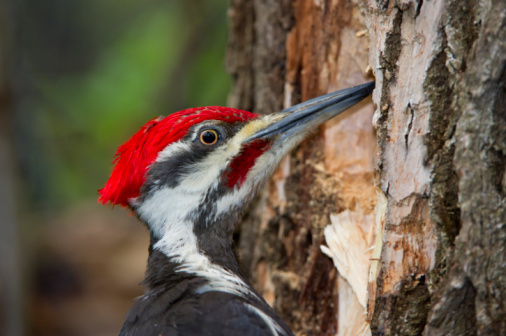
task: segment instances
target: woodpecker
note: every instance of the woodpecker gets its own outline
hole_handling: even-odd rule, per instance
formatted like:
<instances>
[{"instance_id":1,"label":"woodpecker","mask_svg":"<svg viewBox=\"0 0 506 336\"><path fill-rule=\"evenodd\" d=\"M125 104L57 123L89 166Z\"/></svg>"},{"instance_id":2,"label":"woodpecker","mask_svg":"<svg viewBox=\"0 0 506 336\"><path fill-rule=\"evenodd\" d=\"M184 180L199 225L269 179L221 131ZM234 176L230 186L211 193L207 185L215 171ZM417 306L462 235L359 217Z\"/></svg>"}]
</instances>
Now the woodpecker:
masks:
<instances>
[{"instance_id":1,"label":"woodpecker","mask_svg":"<svg viewBox=\"0 0 506 336\"><path fill-rule=\"evenodd\" d=\"M215 106L188 109L149 121L125 143L118 148L111 176L99 193L99 202L130 208L150 231L149 258L144 282L146 292L128 313L120 334L124 336L253 335L294 335L290 329L241 274L232 246L233 227L241 220L244 209L258 191L270 178L283 156L304 140L313 129L367 97L374 90L373 82L321 96L276 113L262 116L242 110Z\"/></svg>"}]
</instances>

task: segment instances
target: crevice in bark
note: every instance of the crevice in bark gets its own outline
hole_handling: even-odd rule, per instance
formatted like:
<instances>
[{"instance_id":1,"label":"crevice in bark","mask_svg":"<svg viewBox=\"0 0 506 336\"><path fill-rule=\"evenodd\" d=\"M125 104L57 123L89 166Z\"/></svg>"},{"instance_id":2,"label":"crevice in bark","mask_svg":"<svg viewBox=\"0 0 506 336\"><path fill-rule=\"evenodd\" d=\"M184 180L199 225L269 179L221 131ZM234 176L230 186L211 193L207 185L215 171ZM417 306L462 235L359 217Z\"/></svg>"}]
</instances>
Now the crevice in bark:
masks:
<instances>
[{"instance_id":1,"label":"crevice in bark","mask_svg":"<svg viewBox=\"0 0 506 336\"><path fill-rule=\"evenodd\" d=\"M400 281L399 286L400 288L397 295L382 296L376 299L376 307L371 322L371 329L374 336L391 335L416 336L421 334L425 325L429 307L430 297L429 291L426 282L425 276L421 275L416 277L409 276ZM381 310L382 306L395 308L390 316L389 310ZM385 329L381 321L386 319L389 321Z\"/></svg>"},{"instance_id":2,"label":"crevice in bark","mask_svg":"<svg viewBox=\"0 0 506 336\"><path fill-rule=\"evenodd\" d=\"M451 1L448 6L447 19L447 24L441 27L441 49L429 66L424 84L424 91L431 104L431 111L429 121L430 132L424 140L427 150L425 162L433 165L431 177L432 181L430 199L431 219L436 223L437 235L436 265L430 273L430 287L432 291L437 290L439 281L448 274L448 261L452 259L455 240L459 233L461 226L460 209L458 204L459 180L453 163L455 150L455 128L460 115L459 109L455 107L455 98L458 94L455 84L465 69L467 54L477 36L476 28L474 24L474 4L470 1L460 2Z\"/></svg>"},{"instance_id":3,"label":"crevice in bark","mask_svg":"<svg viewBox=\"0 0 506 336\"><path fill-rule=\"evenodd\" d=\"M445 30L449 44L448 49L450 54L448 66L452 72L464 72L466 69L466 60L475 40L478 38L478 30L481 23L477 18L477 2L473 0L452 0L448 2L447 13L448 18Z\"/></svg>"},{"instance_id":4,"label":"crevice in bark","mask_svg":"<svg viewBox=\"0 0 506 336\"><path fill-rule=\"evenodd\" d=\"M436 165L433 170L432 177L433 183L430 198L431 219L436 223L438 239L437 239L436 262L430 278L432 287L436 286L440 278L444 276L447 272L447 259L451 257L451 252L453 251L455 239L459 233L461 225L460 220L460 209L458 204L459 180L458 176L453 165L453 159L455 148L453 141L449 141L449 144L442 149L435 157Z\"/></svg>"},{"instance_id":5,"label":"crevice in bark","mask_svg":"<svg viewBox=\"0 0 506 336\"><path fill-rule=\"evenodd\" d=\"M427 71L426 78L424 82L424 90L431 105L431 110L429 118L429 132L424 139L424 143L427 150L425 161L425 165L430 163L437 151L439 151L447 139L444 136L449 126L450 120L454 113L451 107L453 88L452 82L450 80L450 73L446 67L447 57L445 51L447 44L446 36L442 35L442 41L441 50L432 61ZM453 128L456 121L454 119Z\"/></svg>"},{"instance_id":6,"label":"crevice in bark","mask_svg":"<svg viewBox=\"0 0 506 336\"><path fill-rule=\"evenodd\" d=\"M378 0L379 7L383 10L386 10L387 9L390 2L390 0Z\"/></svg>"},{"instance_id":7,"label":"crevice in bark","mask_svg":"<svg viewBox=\"0 0 506 336\"><path fill-rule=\"evenodd\" d=\"M409 112L410 116L409 122L404 136L405 140L406 155L407 155L409 144L409 135L412 129L413 123L414 113L413 109L410 104L411 103L408 103L407 110Z\"/></svg>"},{"instance_id":8,"label":"crevice in bark","mask_svg":"<svg viewBox=\"0 0 506 336\"><path fill-rule=\"evenodd\" d=\"M460 210L458 206L458 176L453 165L453 159L455 148L452 138L458 117L458 113L452 106L452 98L455 94L453 85L454 79L447 67L447 40L443 30L441 30L442 37L441 50L432 61L427 71L427 75L424 84L424 91L431 104L431 109L429 121L429 133L424 140L427 151L425 159L425 164L432 164L433 168L431 176L432 180L430 199L431 218L437 226L437 237L436 264L430 275L431 288L436 287L441 278L447 273L447 260L453 250L454 241L460 230Z\"/></svg>"},{"instance_id":9,"label":"crevice in bark","mask_svg":"<svg viewBox=\"0 0 506 336\"><path fill-rule=\"evenodd\" d=\"M387 36L385 40L385 51L380 57L380 64L385 71L385 76L387 80L394 79L398 68L397 62L401 53L402 47L401 43L402 33L403 11L398 8L396 8L397 11L393 20L392 29L391 33L387 33Z\"/></svg>"},{"instance_id":10,"label":"crevice in bark","mask_svg":"<svg viewBox=\"0 0 506 336\"><path fill-rule=\"evenodd\" d=\"M337 321L335 317L337 313L337 302L336 298L338 289L335 285L337 282L338 273L331 260L326 256L322 254L321 250L317 248L313 250L312 260L315 260L311 266L310 272L300 294L299 303L303 309L304 315L311 316L320 331L319 333L313 330L314 335L326 335L331 336L336 334L337 328ZM325 242L322 236L316 246L320 246ZM322 302L327 307L322 311ZM307 331L309 336L312 331Z\"/></svg>"},{"instance_id":11,"label":"crevice in bark","mask_svg":"<svg viewBox=\"0 0 506 336\"><path fill-rule=\"evenodd\" d=\"M500 127L506 125L506 115L505 111L506 105L506 61L502 63L502 73L498 82L495 95L497 98L494 103L493 107L493 111L495 130L492 132L497 135L495 142L498 146L492 146L488 155L491 159L491 164L490 168L492 172L491 176L492 184L495 188L497 192L502 198L506 197L506 151L500 144L506 144L506 133L503 128L501 131Z\"/></svg>"},{"instance_id":12,"label":"crevice in bark","mask_svg":"<svg viewBox=\"0 0 506 336\"><path fill-rule=\"evenodd\" d=\"M388 137L388 131L387 126L388 114L391 104L389 100L390 90L390 85L395 83L397 70L398 70L397 63L402 49L401 42L401 29L403 17L403 11L396 9L397 11L393 20L392 32L388 33L385 42L385 47L384 52L379 55L379 62L384 74L384 78L382 82L380 104L379 108L380 114L376 124L378 125L377 130L378 145L381 146L385 143ZM378 163L380 172L382 169L382 164L380 159Z\"/></svg>"},{"instance_id":13,"label":"crevice in bark","mask_svg":"<svg viewBox=\"0 0 506 336\"><path fill-rule=\"evenodd\" d=\"M417 3L415 11L415 15L414 17L415 19L419 16L421 9L423 5L423 0L419 0Z\"/></svg>"},{"instance_id":14,"label":"crevice in bark","mask_svg":"<svg viewBox=\"0 0 506 336\"><path fill-rule=\"evenodd\" d=\"M453 336L472 336L477 334L475 298L476 300L476 290L469 279L460 273L457 277L458 272L455 268L452 275L461 279L461 281L451 281L446 280L442 285L448 287L448 291L444 293L444 297L440 295L432 300L438 303L432 307L430 316L425 331L426 336L438 335Z\"/></svg>"}]
</instances>

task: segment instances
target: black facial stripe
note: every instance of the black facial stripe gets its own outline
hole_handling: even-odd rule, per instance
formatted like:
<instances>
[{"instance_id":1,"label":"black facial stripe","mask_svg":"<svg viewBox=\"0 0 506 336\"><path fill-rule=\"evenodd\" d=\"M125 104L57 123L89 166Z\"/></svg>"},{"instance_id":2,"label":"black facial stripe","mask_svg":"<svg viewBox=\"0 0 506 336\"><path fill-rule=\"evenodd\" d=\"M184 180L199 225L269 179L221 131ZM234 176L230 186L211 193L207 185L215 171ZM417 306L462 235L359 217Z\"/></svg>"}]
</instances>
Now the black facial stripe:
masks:
<instances>
[{"instance_id":1,"label":"black facial stripe","mask_svg":"<svg viewBox=\"0 0 506 336\"><path fill-rule=\"evenodd\" d=\"M246 124L242 122L229 123L224 121L217 121L213 120L211 121L192 126L184 137L180 141L190 145L188 150L183 149L173 154L164 161L154 162L149 169L147 179L141 189L139 200L142 202L145 197L155 190L164 186L175 188L181 183L182 177L186 174L191 174L191 169L193 165L204 160L215 148L226 145L227 141ZM201 143L198 137L198 132L208 127L218 130L222 139L213 145L206 145Z\"/></svg>"},{"instance_id":2,"label":"black facial stripe","mask_svg":"<svg viewBox=\"0 0 506 336\"><path fill-rule=\"evenodd\" d=\"M209 190L201 201L198 207L188 215L187 219L194 223L193 231L197 239L197 243L198 249L208 257L212 263L220 265L224 267L228 265L234 273L240 274L240 271L235 261L235 256L230 251L232 232L233 228L229 223L235 223L242 215L243 209L239 207L234 211L226 212L217 216L217 201L233 191L224 184L219 184L214 188Z\"/></svg>"},{"instance_id":3,"label":"black facial stripe","mask_svg":"<svg viewBox=\"0 0 506 336\"><path fill-rule=\"evenodd\" d=\"M199 206L193 212L189 214L187 219L195 223L195 229L199 230L203 229L204 230L212 225L217 211L217 201L223 197L227 194L233 192L229 187L224 184L218 183L216 188L209 190L199 204ZM198 237L198 232L195 232L197 235Z\"/></svg>"},{"instance_id":4,"label":"black facial stripe","mask_svg":"<svg viewBox=\"0 0 506 336\"><path fill-rule=\"evenodd\" d=\"M208 148L204 148L200 146L195 146L191 145L188 149L183 149L177 152L176 152L165 160L159 162L155 162L150 166L147 179L141 190L141 195L145 196L154 190L167 185L170 188L175 188L180 184L182 179L185 174L191 173L192 166L202 161L213 151Z\"/></svg>"}]
</instances>

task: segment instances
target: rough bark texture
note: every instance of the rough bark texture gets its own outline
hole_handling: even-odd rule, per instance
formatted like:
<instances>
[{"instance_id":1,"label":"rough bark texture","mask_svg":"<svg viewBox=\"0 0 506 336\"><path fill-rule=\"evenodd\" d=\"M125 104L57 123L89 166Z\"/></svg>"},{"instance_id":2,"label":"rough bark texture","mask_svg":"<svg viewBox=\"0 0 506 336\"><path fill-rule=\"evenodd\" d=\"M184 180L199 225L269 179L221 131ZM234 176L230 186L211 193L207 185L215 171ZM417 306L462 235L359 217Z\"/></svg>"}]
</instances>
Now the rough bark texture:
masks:
<instances>
[{"instance_id":1,"label":"rough bark texture","mask_svg":"<svg viewBox=\"0 0 506 336\"><path fill-rule=\"evenodd\" d=\"M373 335L502 335L506 334L506 107L506 5L504 1L410 0L387 1L232 0L230 10L231 26L227 65L236 83L229 102L237 107L268 113L324 93L367 81L367 64L377 80L373 98L376 112L373 119L373 105L366 101L341 117L331 121L283 162L267 190L258 200L236 235L245 270L255 285L298 335L351 335L345 311L350 309L357 291L351 288L319 248L325 241L322 230L330 224L329 214L349 214L365 234L372 214L376 217L376 240L369 275L367 317Z\"/></svg>"},{"instance_id":2,"label":"rough bark texture","mask_svg":"<svg viewBox=\"0 0 506 336\"><path fill-rule=\"evenodd\" d=\"M467 65L456 83L457 93L451 107L460 115L455 130L455 151L453 161L458 183L458 205L460 209L460 229L450 261L446 263L448 273L434 295L425 335L502 335L506 334L506 181L506 3L502 1L487 1L474 6L468 5L476 31L466 35L468 27L460 22L460 36L468 36L462 47ZM449 6L455 18L468 13L459 13L454 3Z\"/></svg>"},{"instance_id":3,"label":"rough bark texture","mask_svg":"<svg viewBox=\"0 0 506 336\"><path fill-rule=\"evenodd\" d=\"M401 1L372 4L367 9L368 24L371 35L371 60L377 80L375 99L379 106L375 116L380 154L378 167L380 187L387 199L381 258L375 292L369 293L372 333L391 335L498 335L506 333L504 298L506 288L505 253L504 153L505 107L505 23L506 7L502 1L434 1L430 2Z\"/></svg>"}]
</instances>

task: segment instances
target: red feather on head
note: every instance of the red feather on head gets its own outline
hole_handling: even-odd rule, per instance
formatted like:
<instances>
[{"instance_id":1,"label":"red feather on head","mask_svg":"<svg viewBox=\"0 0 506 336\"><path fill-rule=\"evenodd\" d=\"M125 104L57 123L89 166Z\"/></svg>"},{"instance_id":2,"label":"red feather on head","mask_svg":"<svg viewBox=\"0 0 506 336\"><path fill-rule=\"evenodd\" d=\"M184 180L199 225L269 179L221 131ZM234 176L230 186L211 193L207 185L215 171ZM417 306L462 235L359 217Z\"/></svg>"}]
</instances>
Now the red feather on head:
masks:
<instances>
[{"instance_id":1,"label":"red feather on head","mask_svg":"<svg viewBox=\"0 0 506 336\"><path fill-rule=\"evenodd\" d=\"M156 160L158 153L170 144L179 140L186 135L190 127L205 120L219 120L231 123L239 121L247 121L258 117L253 113L237 109L215 106L210 107L194 108L180 111L165 117L156 118L148 122L126 142L119 147L113 162L114 167L110 177L103 188L99 190L99 202L104 204L109 203L115 205L128 206L128 200L139 196L141 186L144 184L149 166Z\"/></svg>"}]
</instances>

